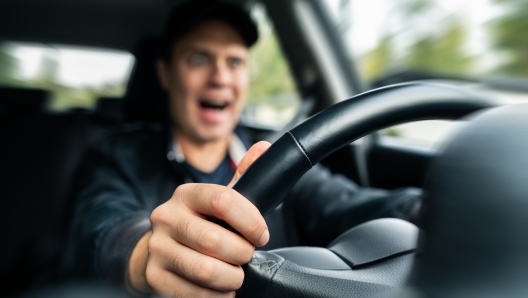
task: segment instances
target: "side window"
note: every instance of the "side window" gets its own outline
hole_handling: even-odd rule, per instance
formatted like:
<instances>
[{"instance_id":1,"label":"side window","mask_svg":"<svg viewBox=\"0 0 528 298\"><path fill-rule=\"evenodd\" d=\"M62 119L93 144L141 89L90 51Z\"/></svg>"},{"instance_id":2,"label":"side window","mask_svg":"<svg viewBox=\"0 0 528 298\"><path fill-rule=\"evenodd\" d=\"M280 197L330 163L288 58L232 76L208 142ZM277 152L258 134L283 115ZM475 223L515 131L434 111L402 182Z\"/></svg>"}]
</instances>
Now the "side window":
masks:
<instances>
[{"instance_id":1,"label":"side window","mask_svg":"<svg viewBox=\"0 0 528 298\"><path fill-rule=\"evenodd\" d=\"M440 82L460 84L492 96L507 103L514 103L528 100L528 56L526 55L528 23L528 1L510 0L475 1L471 0L450 1L438 0L377 0L365 1L343 0L325 0L336 26L357 65L361 77L370 87L379 87L400 82L428 79ZM440 142L452 126L454 122L440 121L425 121L396 126L381 132L393 136L430 143Z\"/></svg>"},{"instance_id":2,"label":"side window","mask_svg":"<svg viewBox=\"0 0 528 298\"><path fill-rule=\"evenodd\" d=\"M243 116L247 120L265 126L280 127L288 123L294 116L300 105L300 98L296 90L295 83L289 70L287 61L281 50L278 40L271 22L267 17L265 9L263 5L256 3L252 10L252 16L257 23L259 28L259 39L250 52L251 62L250 60L251 81L246 105Z\"/></svg>"},{"instance_id":3,"label":"side window","mask_svg":"<svg viewBox=\"0 0 528 298\"><path fill-rule=\"evenodd\" d=\"M94 108L98 97L123 97L134 60L134 56L129 53L111 50L34 43L2 42L0 45L0 86L7 86L25 88L34 88L48 90L50 94L49 109L58 111L74 108Z\"/></svg>"}]
</instances>

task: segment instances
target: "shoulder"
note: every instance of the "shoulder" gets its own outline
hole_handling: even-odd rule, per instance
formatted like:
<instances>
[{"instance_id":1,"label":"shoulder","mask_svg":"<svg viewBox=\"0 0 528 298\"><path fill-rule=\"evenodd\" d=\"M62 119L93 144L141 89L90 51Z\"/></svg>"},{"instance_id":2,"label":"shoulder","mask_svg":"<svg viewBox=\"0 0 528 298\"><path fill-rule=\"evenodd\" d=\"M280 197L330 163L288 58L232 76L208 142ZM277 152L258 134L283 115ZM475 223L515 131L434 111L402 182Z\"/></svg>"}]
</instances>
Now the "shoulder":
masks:
<instances>
[{"instance_id":1,"label":"shoulder","mask_svg":"<svg viewBox=\"0 0 528 298\"><path fill-rule=\"evenodd\" d=\"M136 123L122 124L110 130L97 142L91 146L90 151L94 151L103 152L109 154L117 154L121 155L136 151L142 151L146 149L153 150L165 149L167 138L167 131L166 127L160 124L150 124L138 122Z\"/></svg>"},{"instance_id":2,"label":"shoulder","mask_svg":"<svg viewBox=\"0 0 528 298\"><path fill-rule=\"evenodd\" d=\"M165 138L166 138L167 129L161 124L151 124L138 122L136 123L129 123L117 126L106 133L99 141L94 144L94 147L101 149L106 149L108 150L114 148L126 147L131 145L147 143L153 144L161 142L166 142Z\"/></svg>"}]
</instances>

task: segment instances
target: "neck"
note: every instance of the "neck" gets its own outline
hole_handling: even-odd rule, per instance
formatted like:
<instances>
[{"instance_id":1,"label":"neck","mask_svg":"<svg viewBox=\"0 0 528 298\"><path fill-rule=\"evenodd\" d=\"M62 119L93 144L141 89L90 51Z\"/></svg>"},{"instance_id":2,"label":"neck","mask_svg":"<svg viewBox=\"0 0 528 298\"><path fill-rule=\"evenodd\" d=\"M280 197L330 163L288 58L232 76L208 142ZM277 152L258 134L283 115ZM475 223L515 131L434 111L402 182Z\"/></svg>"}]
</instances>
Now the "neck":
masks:
<instances>
[{"instance_id":1,"label":"neck","mask_svg":"<svg viewBox=\"0 0 528 298\"><path fill-rule=\"evenodd\" d=\"M228 151L230 136L212 141L201 142L194 140L175 130L173 130L173 134L179 145L185 158L186 162L190 164L197 169L206 173L214 171L224 159Z\"/></svg>"}]
</instances>

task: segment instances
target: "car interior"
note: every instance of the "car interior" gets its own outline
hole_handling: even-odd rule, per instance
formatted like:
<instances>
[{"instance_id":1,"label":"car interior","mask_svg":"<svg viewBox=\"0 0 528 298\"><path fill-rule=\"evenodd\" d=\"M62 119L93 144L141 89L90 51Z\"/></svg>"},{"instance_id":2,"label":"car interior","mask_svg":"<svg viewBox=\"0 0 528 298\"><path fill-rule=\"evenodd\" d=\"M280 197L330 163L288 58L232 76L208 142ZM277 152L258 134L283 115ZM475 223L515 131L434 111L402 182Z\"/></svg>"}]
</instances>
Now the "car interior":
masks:
<instances>
[{"instance_id":1,"label":"car interior","mask_svg":"<svg viewBox=\"0 0 528 298\"><path fill-rule=\"evenodd\" d=\"M525 280L528 266L528 240L525 235L527 202L525 194L527 140L525 134L528 119L527 106L522 104L515 108L466 86L466 81L447 76L432 76L416 73L388 77L366 84L332 20L332 16L325 3L317 0L268 1L232 0L245 7L262 6L271 21L294 81L301 103L289 124L277 126L264 125L242 118L241 125L276 143L233 187L254 203L270 222L276 222L277 239L259 251L245 268L246 279L237 297L525 297L528 291ZM61 274L72 204L70 186L85 149L121 123L162 122L165 96L154 73L159 36L168 13L181 0L120 0L36 1L5 0L0 3L0 41L33 42L110 49L133 53L134 63L123 98L101 95L93 108L74 108L63 111L49 110L50 90L0 85L0 180L2 253L0 257L0 277L3 281L2 296L14 297L64 283L69 277ZM318 162L362 185L388 189L412 186L426 189L427 196L419 226L397 219L380 219L353 228L325 247L307 247L295 240L290 223L282 219L281 203L288 191L307 170ZM466 123L441 149L418 145L377 133L382 129L403 123L427 119L461 119Z\"/></svg>"}]
</instances>

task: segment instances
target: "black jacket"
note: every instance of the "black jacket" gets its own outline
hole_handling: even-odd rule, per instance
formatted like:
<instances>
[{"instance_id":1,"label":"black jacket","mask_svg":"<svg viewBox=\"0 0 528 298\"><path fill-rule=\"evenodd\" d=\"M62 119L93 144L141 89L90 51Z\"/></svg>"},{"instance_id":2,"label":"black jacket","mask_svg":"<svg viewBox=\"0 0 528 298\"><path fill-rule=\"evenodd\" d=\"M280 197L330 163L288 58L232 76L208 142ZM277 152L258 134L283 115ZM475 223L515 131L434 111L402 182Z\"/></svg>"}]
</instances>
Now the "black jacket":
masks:
<instances>
[{"instance_id":1,"label":"black jacket","mask_svg":"<svg viewBox=\"0 0 528 298\"><path fill-rule=\"evenodd\" d=\"M150 213L159 205L170 199L175 189L182 183L197 182L183 165L170 161L167 150L169 141L168 133L163 126L135 124L127 126L111 135L88 151L80 167L74 184L75 206L73 217L69 260L70 268L80 274L99 277L123 285L126 281L128 259L136 243L150 228ZM272 240L275 234L281 234L283 245L317 245L324 246L348 228L368 220L383 217L393 217L406 218L420 196L420 190L406 189L389 192L384 190L361 187L341 175L334 175L322 166L315 166L298 182L281 208L266 217ZM280 228L287 232L275 232Z\"/></svg>"}]
</instances>

